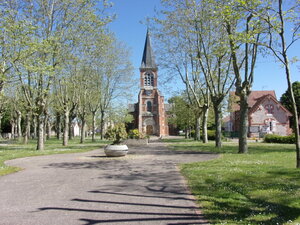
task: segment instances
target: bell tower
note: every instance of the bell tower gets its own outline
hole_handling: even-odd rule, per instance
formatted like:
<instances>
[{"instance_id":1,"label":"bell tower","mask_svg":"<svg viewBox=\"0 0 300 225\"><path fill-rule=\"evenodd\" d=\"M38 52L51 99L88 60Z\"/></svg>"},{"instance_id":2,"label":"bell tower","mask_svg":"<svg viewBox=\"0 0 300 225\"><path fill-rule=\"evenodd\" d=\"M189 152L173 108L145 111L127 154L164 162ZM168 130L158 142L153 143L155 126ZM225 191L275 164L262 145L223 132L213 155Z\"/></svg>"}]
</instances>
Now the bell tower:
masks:
<instances>
[{"instance_id":1,"label":"bell tower","mask_svg":"<svg viewBox=\"0 0 300 225\"><path fill-rule=\"evenodd\" d=\"M155 59L151 44L150 35L149 30L147 30L146 38L144 48L140 70L140 87L138 107L138 127L139 131L148 134L146 135L151 135L164 136L168 135L168 126L166 116L164 101L164 97L160 95L160 93L157 87L158 82L158 68L155 62Z\"/></svg>"}]
</instances>

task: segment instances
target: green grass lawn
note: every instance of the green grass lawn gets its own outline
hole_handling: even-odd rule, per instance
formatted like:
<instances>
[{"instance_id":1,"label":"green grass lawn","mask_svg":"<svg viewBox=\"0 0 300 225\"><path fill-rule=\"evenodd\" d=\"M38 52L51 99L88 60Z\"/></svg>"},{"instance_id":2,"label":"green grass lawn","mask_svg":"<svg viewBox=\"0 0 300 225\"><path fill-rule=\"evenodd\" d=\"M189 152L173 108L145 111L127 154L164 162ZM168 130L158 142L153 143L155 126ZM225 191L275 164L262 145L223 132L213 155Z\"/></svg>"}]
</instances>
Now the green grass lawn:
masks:
<instances>
[{"instance_id":1,"label":"green grass lawn","mask_svg":"<svg viewBox=\"0 0 300 225\"><path fill-rule=\"evenodd\" d=\"M54 139L47 140L45 146L45 151L36 151L36 140L30 140L29 144L25 145L17 142L13 143L6 144L5 140L0 142L0 176L19 171L21 168L6 166L4 163L5 161L13 159L31 156L35 156L55 154L73 153L78 152L83 152L103 147L105 145L109 142L97 140L96 142L92 142L91 139L87 139L84 144L79 144L79 139L74 139L69 141L69 146L62 146L62 140L58 140L53 138Z\"/></svg>"},{"instance_id":2,"label":"green grass lawn","mask_svg":"<svg viewBox=\"0 0 300 225\"><path fill-rule=\"evenodd\" d=\"M181 165L181 171L187 179L192 192L197 198L207 219L213 224L300 224L300 170L295 168L295 158L296 154L294 145L255 143L249 143L249 154L236 154L237 150L237 143L224 143L220 158L211 161L188 164ZM214 146L213 142L206 144L199 143L194 141L179 143L170 140L170 144L174 150L189 150L207 152L218 152Z\"/></svg>"}]
</instances>

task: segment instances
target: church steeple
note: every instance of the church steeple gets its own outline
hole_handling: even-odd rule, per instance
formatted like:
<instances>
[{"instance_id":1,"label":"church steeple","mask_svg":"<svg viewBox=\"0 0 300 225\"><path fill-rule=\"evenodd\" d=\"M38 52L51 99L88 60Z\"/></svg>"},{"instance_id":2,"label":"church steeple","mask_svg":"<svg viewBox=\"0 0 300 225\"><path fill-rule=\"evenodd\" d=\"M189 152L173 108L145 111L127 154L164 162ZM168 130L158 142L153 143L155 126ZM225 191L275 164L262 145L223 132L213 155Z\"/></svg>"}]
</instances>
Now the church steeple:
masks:
<instances>
[{"instance_id":1,"label":"church steeple","mask_svg":"<svg viewBox=\"0 0 300 225\"><path fill-rule=\"evenodd\" d=\"M151 45L150 34L149 35L149 30L147 30L146 38L145 43L143 55L141 66L141 69L157 69L157 66L155 62L155 59Z\"/></svg>"}]
</instances>

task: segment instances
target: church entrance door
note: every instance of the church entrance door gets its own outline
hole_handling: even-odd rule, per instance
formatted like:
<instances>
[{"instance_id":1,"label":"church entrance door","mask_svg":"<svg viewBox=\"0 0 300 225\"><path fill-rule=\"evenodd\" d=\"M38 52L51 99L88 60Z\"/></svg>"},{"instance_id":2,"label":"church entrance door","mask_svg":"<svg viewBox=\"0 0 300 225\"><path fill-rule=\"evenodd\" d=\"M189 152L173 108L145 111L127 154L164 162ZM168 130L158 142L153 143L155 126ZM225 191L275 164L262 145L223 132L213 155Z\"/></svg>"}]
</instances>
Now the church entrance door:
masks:
<instances>
[{"instance_id":1,"label":"church entrance door","mask_svg":"<svg viewBox=\"0 0 300 225\"><path fill-rule=\"evenodd\" d=\"M151 125L147 125L146 128L146 134L149 135L153 135L153 126Z\"/></svg>"}]
</instances>

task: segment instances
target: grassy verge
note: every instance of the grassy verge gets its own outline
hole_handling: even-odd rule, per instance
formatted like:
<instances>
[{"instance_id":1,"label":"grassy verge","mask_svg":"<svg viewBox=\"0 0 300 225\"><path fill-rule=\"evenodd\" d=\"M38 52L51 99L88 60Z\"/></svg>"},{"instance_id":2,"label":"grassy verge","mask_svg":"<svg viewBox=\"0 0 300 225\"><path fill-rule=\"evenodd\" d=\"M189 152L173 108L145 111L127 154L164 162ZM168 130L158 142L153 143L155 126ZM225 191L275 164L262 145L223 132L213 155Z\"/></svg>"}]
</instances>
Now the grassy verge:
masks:
<instances>
[{"instance_id":1,"label":"grassy verge","mask_svg":"<svg viewBox=\"0 0 300 225\"><path fill-rule=\"evenodd\" d=\"M85 143L79 144L79 139L70 140L69 145L67 146L62 146L62 141L55 139L51 139L46 142L44 151L36 151L36 140L30 140L29 144L25 145L21 143L10 143L6 144L6 142L0 142L0 176L19 171L21 169L16 167L11 167L4 164L5 161L13 159L34 156L46 155L57 154L72 153L83 152L103 147L108 142L98 140L95 142L93 142L88 138Z\"/></svg>"},{"instance_id":2,"label":"grassy verge","mask_svg":"<svg viewBox=\"0 0 300 225\"><path fill-rule=\"evenodd\" d=\"M249 154L236 154L237 150L237 143L225 143L223 148L221 158L214 160L205 162L188 164L181 165L181 171L187 179L190 187L203 209L204 214L212 224L300 224L300 170L295 168L295 154L294 145L282 144L249 143ZM188 150L210 152L219 152L214 147L214 143L204 144L192 141L183 143L175 143L170 140L170 144L174 150Z\"/></svg>"}]
</instances>

